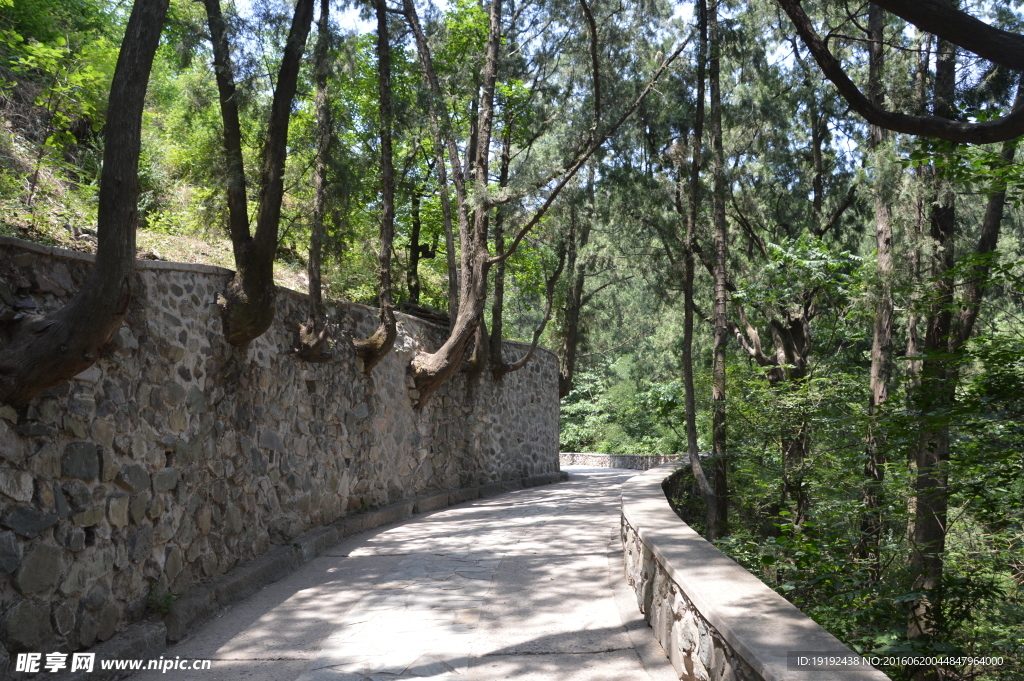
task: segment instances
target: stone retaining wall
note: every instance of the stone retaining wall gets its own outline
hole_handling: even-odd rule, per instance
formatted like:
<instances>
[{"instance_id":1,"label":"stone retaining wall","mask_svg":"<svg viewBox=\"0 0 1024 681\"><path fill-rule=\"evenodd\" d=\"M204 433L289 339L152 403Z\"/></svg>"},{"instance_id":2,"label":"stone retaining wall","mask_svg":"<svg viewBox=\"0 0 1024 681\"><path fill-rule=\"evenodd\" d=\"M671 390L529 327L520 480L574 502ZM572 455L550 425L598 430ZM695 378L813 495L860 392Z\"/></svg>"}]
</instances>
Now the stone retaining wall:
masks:
<instances>
[{"instance_id":1,"label":"stone retaining wall","mask_svg":"<svg viewBox=\"0 0 1024 681\"><path fill-rule=\"evenodd\" d=\"M663 493L661 483L676 467L667 464L634 477L622 485L622 535L626 580L636 593L637 602L680 678L690 681L886 681L886 675L874 669L838 670L810 670L790 669L790 653L801 651L830 656L852 657L856 654L782 597L697 534L674 514Z\"/></svg>"},{"instance_id":2,"label":"stone retaining wall","mask_svg":"<svg viewBox=\"0 0 1024 681\"><path fill-rule=\"evenodd\" d=\"M406 368L415 351L437 349L447 330L402 314L395 349L366 377L347 342L338 343L335 362L307 365L289 355L295 326L305 318L306 296L281 289L274 326L243 351L225 343L215 299L232 272L209 266L140 261L134 278L134 297L112 353L72 381L50 390L19 411L0 407L0 678L9 652L82 649L104 640L167 601L166 593L181 594L304 534L355 512L428 496L435 492L512 481L558 471L557 357L541 350L525 368L495 383L487 372L471 383L461 375L442 386L423 410L413 410ZM61 306L85 280L92 257L0 237L0 311L44 312ZM376 326L376 309L338 302L328 312L335 336L368 336ZM523 352L525 345L508 343L509 360Z\"/></svg>"},{"instance_id":3,"label":"stone retaining wall","mask_svg":"<svg viewBox=\"0 0 1024 681\"><path fill-rule=\"evenodd\" d=\"M651 455L616 455L592 453L561 452L559 456L560 466L573 465L609 468L645 470L668 463L678 461L679 457L673 456Z\"/></svg>"}]
</instances>

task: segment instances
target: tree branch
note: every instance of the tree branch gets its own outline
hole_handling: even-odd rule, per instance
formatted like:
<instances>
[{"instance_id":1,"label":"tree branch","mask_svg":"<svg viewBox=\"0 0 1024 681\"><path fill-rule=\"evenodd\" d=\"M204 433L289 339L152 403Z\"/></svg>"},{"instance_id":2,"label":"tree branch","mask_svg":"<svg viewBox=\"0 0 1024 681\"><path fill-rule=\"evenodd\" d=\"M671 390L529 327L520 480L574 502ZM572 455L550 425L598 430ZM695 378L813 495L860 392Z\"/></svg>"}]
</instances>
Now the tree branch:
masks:
<instances>
[{"instance_id":1,"label":"tree branch","mask_svg":"<svg viewBox=\"0 0 1024 681\"><path fill-rule=\"evenodd\" d=\"M1024 134L1024 108L1016 103L1009 114L996 120L977 123L960 122L939 116L917 116L887 111L871 103L847 75L839 62L830 52L825 42L816 31L799 0L776 0L789 16L802 40L811 52L827 78L834 84L851 108L869 122L885 129L908 134L936 137L954 142L980 144L1005 141Z\"/></svg>"},{"instance_id":2,"label":"tree branch","mask_svg":"<svg viewBox=\"0 0 1024 681\"><path fill-rule=\"evenodd\" d=\"M487 264L492 264L506 259L513 254L522 240L540 220L563 189L579 170L590 158L618 129L636 110L654 87L662 74L667 68L679 55L688 43L688 39L665 60L639 96L613 126L607 130L582 153L577 155L576 159L557 185L527 223L520 229L508 250L504 253L490 258Z\"/></svg>"},{"instance_id":3,"label":"tree branch","mask_svg":"<svg viewBox=\"0 0 1024 681\"><path fill-rule=\"evenodd\" d=\"M989 61L1015 71L1024 71L1024 36L993 27L941 0L872 0L874 4L896 15L920 29L961 47Z\"/></svg>"}]
</instances>

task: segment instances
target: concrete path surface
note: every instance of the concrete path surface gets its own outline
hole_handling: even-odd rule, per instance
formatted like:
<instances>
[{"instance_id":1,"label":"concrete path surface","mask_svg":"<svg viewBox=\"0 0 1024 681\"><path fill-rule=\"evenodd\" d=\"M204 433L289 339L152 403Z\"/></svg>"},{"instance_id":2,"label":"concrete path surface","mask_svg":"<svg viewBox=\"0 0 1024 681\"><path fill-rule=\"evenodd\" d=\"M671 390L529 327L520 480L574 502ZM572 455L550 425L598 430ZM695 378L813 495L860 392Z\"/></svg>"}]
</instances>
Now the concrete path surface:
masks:
<instances>
[{"instance_id":1,"label":"concrete path surface","mask_svg":"<svg viewBox=\"0 0 1024 681\"><path fill-rule=\"evenodd\" d=\"M223 611L187 639L165 651L164 658L213 659L211 671L142 672L132 677L135 681L193 678L205 681L377 681L412 678L440 681L488 681L513 678L528 681L667 681L677 677L638 611L635 598L624 582L619 531L619 486L637 471L568 467L569 481L474 501L349 538L286 578L265 588L247 601Z\"/></svg>"}]
</instances>

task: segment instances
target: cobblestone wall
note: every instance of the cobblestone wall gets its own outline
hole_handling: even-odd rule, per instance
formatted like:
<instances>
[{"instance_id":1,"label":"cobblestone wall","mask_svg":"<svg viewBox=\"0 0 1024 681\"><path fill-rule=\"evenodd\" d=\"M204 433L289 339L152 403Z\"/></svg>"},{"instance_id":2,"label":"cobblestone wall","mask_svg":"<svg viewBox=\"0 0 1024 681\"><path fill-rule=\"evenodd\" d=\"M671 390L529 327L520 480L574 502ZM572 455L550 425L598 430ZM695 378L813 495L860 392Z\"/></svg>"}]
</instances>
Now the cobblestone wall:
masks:
<instances>
[{"instance_id":1,"label":"cobblestone wall","mask_svg":"<svg viewBox=\"0 0 1024 681\"><path fill-rule=\"evenodd\" d=\"M622 485L621 530L626 581L636 594L637 603L681 680L692 681L886 681L887 677L877 669L837 666L827 669L791 665L795 651L813 651L815 655L851 660L856 654L802 612L692 530L673 513L662 489L662 482L679 464L669 464L637 475Z\"/></svg>"},{"instance_id":2,"label":"cobblestone wall","mask_svg":"<svg viewBox=\"0 0 1024 681\"><path fill-rule=\"evenodd\" d=\"M231 276L226 269L145 261L135 274L135 296L113 353L76 378L45 393L21 411L0 407L0 641L0 669L7 652L80 649L106 639L171 593L181 593L318 526L348 514L439 490L486 484L558 470L557 358L543 350L523 369L494 383L488 371L470 385L462 375L446 383L423 410L413 410L405 369L416 350L438 348L447 330L401 314L396 348L366 377L347 343L339 343L334 362L307 365L288 355L296 324L305 318L305 296L281 290L274 326L242 352L224 343L215 297ZM83 256L0 237L0 311L40 312L60 307L83 282L90 266ZM366 337L376 327L376 309L340 303L330 310L331 321L347 334ZM525 350L519 344L506 344L511 357Z\"/></svg>"},{"instance_id":3,"label":"cobblestone wall","mask_svg":"<svg viewBox=\"0 0 1024 681\"><path fill-rule=\"evenodd\" d=\"M562 452L559 456L561 466L572 465L626 469L645 470L668 463L680 460L675 456L651 455L616 455L592 453Z\"/></svg>"},{"instance_id":4,"label":"cobblestone wall","mask_svg":"<svg viewBox=\"0 0 1024 681\"><path fill-rule=\"evenodd\" d=\"M623 521L622 537L626 578L637 594L638 605L672 663L679 678L697 681L761 681L761 678L709 624L678 585L674 583L663 565L656 560L654 554L641 540L635 528Z\"/></svg>"}]
</instances>

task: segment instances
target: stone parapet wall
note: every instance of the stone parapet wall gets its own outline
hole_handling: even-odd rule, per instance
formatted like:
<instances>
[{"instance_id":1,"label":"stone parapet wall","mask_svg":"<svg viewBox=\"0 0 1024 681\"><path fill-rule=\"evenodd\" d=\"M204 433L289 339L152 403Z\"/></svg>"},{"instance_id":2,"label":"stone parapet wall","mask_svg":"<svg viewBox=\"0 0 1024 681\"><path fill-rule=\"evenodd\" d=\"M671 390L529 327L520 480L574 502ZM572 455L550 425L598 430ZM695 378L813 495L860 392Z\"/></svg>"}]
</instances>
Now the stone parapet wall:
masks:
<instances>
[{"instance_id":1,"label":"stone parapet wall","mask_svg":"<svg viewBox=\"0 0 1024 681\"><path fill-rule=\"evenodd\" d=\"M559 453L560 466L572 465L624 469L647 470L668 463L678 461L679 457L673 456L651 455L616 455L592 453L563 452Z\"/></svg>"},{"instance_id":2,"label":"stone parapet wall","mask_svg":"<svg viewBox=\"0 0 1024 681\"><path fill-rule=\"evenodd\" d=\"M367 377L359 369L349 342L338 342L330 364L306 364L289 355L297 324L305 320L306 295L280 289L274 326L242 351L224 342L216 299L233 273L210 266L140 261L134 277L134 298L111 353L75 379L46 392L20 411L0 406L0 643L0 677L9 651L78 650L105 639L181 594L308 532L357 512L428 496L436 492L519 480L558 471L557 357L540 350L526 367L496 383L487 371L471 382L461 374L442 386L422 410L413 410L406 368L415 352L439 348L448 329L400 314L395 349ZM0 300L10 309L40 313L59 308L84 283L92 257L0 237ZM377 325L375 308L334 302L327 312L336 337L367 337ZM509 360L526 351L524 344L506 343Z\"/></svg>"},{"instance_id":3,"label":"stone parapet wall","mask_svg":"<svg viewBox=\"0 0 1024 681\"><path fill-rule=\"evenodd\" d=\"M849 659L857 655L807 616L696 533L674 514L662 490L661 483L676 467L667 464L630 479L622 486L622 536L626 580L636 593L638 606L666 653L680 679L691 681L885 681L888 677L875 669L819 670L790 669L790 654L799 651Z\"/></svg>"}]
</instances>

